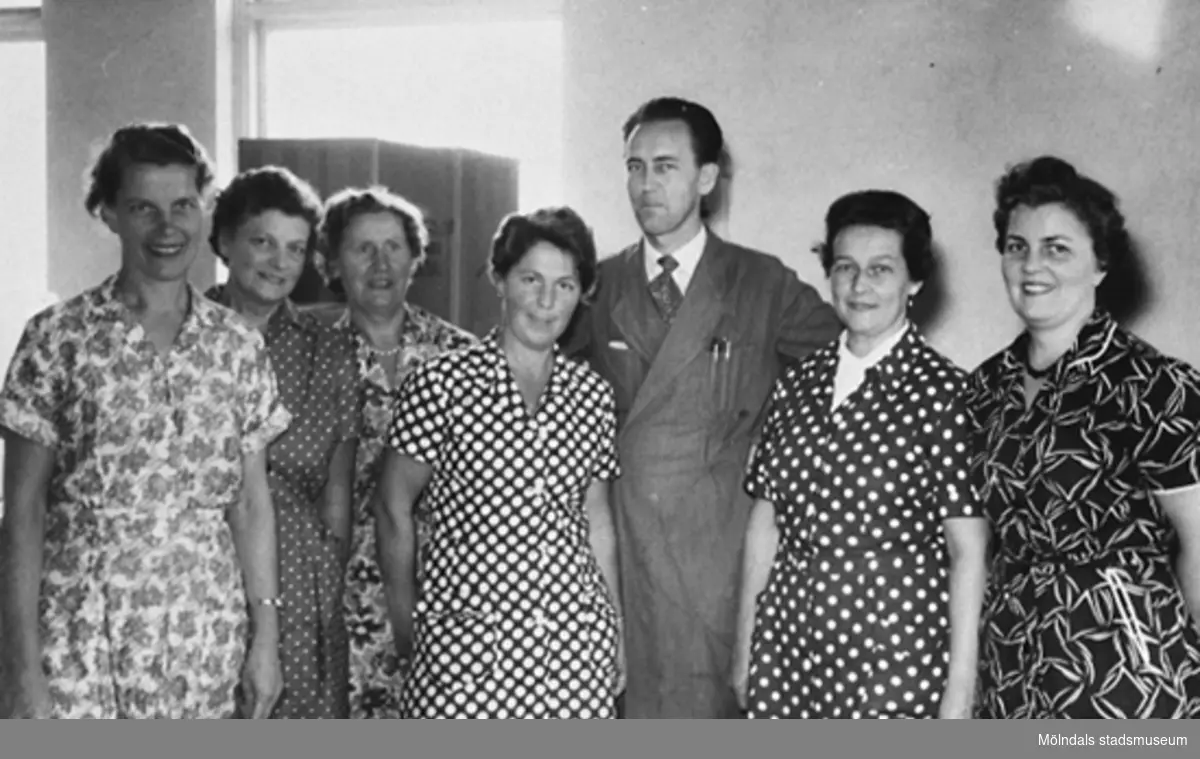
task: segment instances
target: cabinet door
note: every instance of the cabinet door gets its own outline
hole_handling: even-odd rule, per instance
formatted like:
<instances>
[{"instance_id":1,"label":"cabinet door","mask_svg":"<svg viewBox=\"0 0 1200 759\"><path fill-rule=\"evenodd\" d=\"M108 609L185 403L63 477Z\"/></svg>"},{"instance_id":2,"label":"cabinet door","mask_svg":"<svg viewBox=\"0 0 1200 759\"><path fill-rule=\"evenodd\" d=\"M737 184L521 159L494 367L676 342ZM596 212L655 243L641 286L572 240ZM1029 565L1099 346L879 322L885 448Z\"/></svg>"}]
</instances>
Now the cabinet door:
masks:
<instances>
[{"instance_id":1,"label":"cabinet door","mask_svg":"<svg viewBox=\"0 0 1200 759\"><path fill-rule=\"evenodd\" d=\"M457 324L460 320L460 294L454 291L457 272L458 225L456 197L458 176L456 151L446 149L420 148L383 142L380 147L378 181L420 207L425 216L425 222L431 236L425 263L413 278L407 295L407 301Z\"/></svg>"},{"instance_id":2,"label":"cabinet door","mask_svg":"<svg viewBox=\"0 0 1200 759\"><path fill-rule=\"evenodd\" d=\"M458 281L463 293L462 326L480 337L499 323L501 302L490 278L490 260L492 239L502 219L517 209L518 189L518 165L517 160L467 152L462 159L460 240L462 267Z\"/></svg>"}]
</instances>

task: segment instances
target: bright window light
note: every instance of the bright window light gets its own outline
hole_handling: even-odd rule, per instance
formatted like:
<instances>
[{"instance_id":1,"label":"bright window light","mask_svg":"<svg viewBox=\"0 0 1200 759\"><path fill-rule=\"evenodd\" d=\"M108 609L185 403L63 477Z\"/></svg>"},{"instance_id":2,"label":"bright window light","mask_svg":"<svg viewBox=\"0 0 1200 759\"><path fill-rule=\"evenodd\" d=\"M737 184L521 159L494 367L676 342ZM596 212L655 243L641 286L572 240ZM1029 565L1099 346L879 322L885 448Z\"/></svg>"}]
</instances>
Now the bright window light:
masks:
<instances>
[{"instance_id":1,"label":"bright window light","mask_svg":"<svg viewBox=\"0 0 1200 759\"><path fill-rule=\"evenodd\" d=\"M385 27L374 29L285 29L269 31L265 41L265 138L370 137L430 147L460 147L516 158L520 164L520 206L525 209L562 202L563 80L562 24L558 20Z\"/></svg>"},{"instance_id":2,"label":"bright window light","mask_svg":"<svg viewBox=\"0 0 1200 759\"><path fill-rule=\"evenodd\" d=\"M4 240L3 281L0 285L0 371L5 373L26 319L54 301L55 296L47 291L47 208L46 97L45 44L41 42L4 42L0 47L0 99L4 106L0 113L0 175L6 180L0 184L0 239ZM0 460L3 456L3 444L0 440ZM3 513L3 503L0 495L0 517Z\"/></svg>"}]
</instances>

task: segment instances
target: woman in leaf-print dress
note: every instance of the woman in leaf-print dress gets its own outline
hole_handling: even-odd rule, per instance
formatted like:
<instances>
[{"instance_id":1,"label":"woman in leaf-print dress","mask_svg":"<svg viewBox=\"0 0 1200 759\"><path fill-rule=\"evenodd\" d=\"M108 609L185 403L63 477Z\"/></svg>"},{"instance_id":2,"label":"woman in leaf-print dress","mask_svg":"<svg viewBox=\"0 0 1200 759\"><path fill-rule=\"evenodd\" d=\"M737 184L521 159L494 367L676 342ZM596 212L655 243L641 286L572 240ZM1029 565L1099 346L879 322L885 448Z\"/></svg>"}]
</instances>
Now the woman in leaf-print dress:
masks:
<instances>
[{"instance_id":1,"label":"woman in leaf-print dress","mask_svg":"<svg viewBox=\"0 0 1200 759\"><path fill-rule=\"evenodd\" d=\"M402 380L418 365L434 356L474 344L476 337L405 300L410 280L423 261L429 237L420 211L407 200L380 187L344 190L328 199L321 227L326 257L318 262L327 279L346 294L347 306L323 307L314 312L343 332L357 358L361 391L361 427L354 488L354 512L351 553L346 577L345 616L350 638L350 705L352 718L398 718L402 662L397 657L377 560L375 521L369 505L379 474L387 431Z\"/></svg>"},{"instance_id":2,"label":"woman in leaf-print dress","mask_svg":"<svg viewBox=\"0 0 1200 759\"><path fill-rule=\"evenodd\" d=\"M354 355L340 334L322 325L313 315L300 312L289 298L314 248L322 205L313 188L284 168L269 166L240 173L221 191L214 210L210 243L229 268L229 281L210 290L208 296L236 311L264 334L283 402L293 416L289 429L269 447L268 474L276 517L282 607L280 653L285 688L272 717L284 719L344 719L348 717L348 639L342 612L345 564L348 552L358 415L358 383Z\"/></svg>"},{"instance_id":3,"label":"woman in leaf-print dress","mask_svg":"<svg viewBox=\"0 0 1200 759\"><path fill-rule=\"evenodd\" d=\"M118 130L94 166L85 206L121 239L121 269L102 283L31 318L21 338L0 397L0 422L6 434L6 511L0 531L1 686L5 716L79 718L224 718L236 715L265 719L280 692L274 520L267 482L265 449L290 421L279 399L263 339L232 312L206 300L185 278L203 240L205 197L213 172L203 149L181 125L136 124Z\"/></svg>"},{"instance_id":4,"label":"woman in leaf-print dress","mask_svg":"<svg viewBox=\"0 0 1200 759\"><path fill-rule=\"evenodd\" d=\"M993 533L989 594L982 617L979 716L995 718L1200 718L1200 371L1166 356L1120 327L1103 307L1121 286L1130 243L1115 195L1062 160L1044 157L1014 167L998 183L994 220L1008 298L1026 329L1012 344L983 363L971 376L966 396L974 427L974 474Z\"/></svg>"}]
</instances>

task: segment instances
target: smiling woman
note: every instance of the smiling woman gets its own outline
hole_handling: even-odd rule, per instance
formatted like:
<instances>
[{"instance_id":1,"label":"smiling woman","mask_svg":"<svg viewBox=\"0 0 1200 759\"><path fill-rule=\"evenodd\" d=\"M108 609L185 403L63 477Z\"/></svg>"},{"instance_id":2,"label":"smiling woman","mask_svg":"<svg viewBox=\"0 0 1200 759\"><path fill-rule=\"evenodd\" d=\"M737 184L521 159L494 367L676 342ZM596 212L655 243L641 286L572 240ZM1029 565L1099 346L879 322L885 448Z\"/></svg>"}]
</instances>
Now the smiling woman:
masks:
<instances>
[{"instance_id":1,"label":"smiling woman","mask_svg":"<svg viewBox=\"0 0 1200 759\"><path fill-rule=\"evenodd\" d=\"M0 528L0 631L9 717L198 718L233 716L238 709L239 674L243 715L265 718L280 693L274 522L263 449L289 424L260 337L229 311L205 300L185 279L202 241L204 201L213 174L205 151L180 124L135 124L117 130L93 167L86 203L121 240L121 269L102 284L36 315L27 323L0 396L0 423L6 436L6 516Z\"/></svg>"},{"instance_id":2,"label":"smiling woman","mask_svg":"<svg viewBox=\"0 0 1200 759\"><path fill-rule=\"evenodd\" d=\"M268 482L275 510L280 572L283 694L272 716L279 718L346 718L348 714L348 643L341 602L349 543L354 456L358 431L356 366L352 346L340 333L320 323L314 315L300 312L288 299L314 250L321 207L316 191L285 168L271 166L242 172L221 193L215 207L211 239L213 250L229 264L229 282L210 291L208 296L232 308L264 335L279 385L280 394L294 421L268 449Z\"/></svg>"},{"instance_id":3,"label":"smiling woman","mask_svg":"<svg viewBox=\"0 0 1200 759\"><path fill-rule=\"evenodd\" d=\"M904 194L870 189L841 197L828 208L822 262L831 280L834 306L847 328L842 338L789 368L775 385L760 445L753 455L745 488L756 498L747 532L738 637L732 680L743 706L753 718L965 717L971 713L974 692L978 612L982 597L986 530L968 485L967 416L959 398L966 374L931 348L907 318L908 305L933 271L932 234L928 214ZM829 455L800 455L815 450Z\"/></svg>"},{"instance_id":4,"label":"smiling woman","mask_svg":"<svg viewBox=\"0 0 1200 759\"><path fill-rule=\"evenodd\" d=\"M1009 347L986 360L971 376L965 399L973 419L974 477L996 541L982 621L979 714L991 718L1194 718L1200 715L1200 426L1200 371L1159 352L1119 326L1098 298L1103 283L1131 248L1116 195L1060 158L1044 156L1011 168L997 184L994 224L1009 300L1026 329Z\"/></svg>"},{"instance_id":5,"label":"smiling woman","mask_svg":"<svg viewBox=\"0 0 1200 759\"><path fill-rule=\"evenodd\" d=\"M556 207L505 218L493 241L492 278L504 303L503 322L478 345L430 360L410 375L394 409L376 504L380 533L380 551L397 650L412 653L412 669L399 696L400 715L411 718L613 718L616 697L624 688L623 640L615 537L607 493L609 482L618 476L615 400L611 386L583 364L572 361L554 347L581 299L595 281L596 253L590 230L573 210ZM419 586L414 581L414 537L417 500L427 491L420 508L432 526L420 559L424 569Z\"/></svg>"}]
</instances>

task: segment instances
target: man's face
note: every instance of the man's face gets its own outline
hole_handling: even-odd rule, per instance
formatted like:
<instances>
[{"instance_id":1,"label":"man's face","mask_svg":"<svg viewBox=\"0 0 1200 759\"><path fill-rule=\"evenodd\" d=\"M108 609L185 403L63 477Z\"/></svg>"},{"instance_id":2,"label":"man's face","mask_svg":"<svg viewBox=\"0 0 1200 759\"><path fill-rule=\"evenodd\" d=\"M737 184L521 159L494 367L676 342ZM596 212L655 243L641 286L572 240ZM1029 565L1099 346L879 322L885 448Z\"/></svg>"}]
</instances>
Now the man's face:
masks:
<instances>
[{"instance_id":1,"label":"man's face","mask_svg":"<svg viewBox=\"0 0 1200 759\"><path fill-rule=\"evenodd\" d=\"M689 127L681 119L644 123L635 128L626 143L625 158L627 173L627 188L633 209L642 230L650 238L668 237L677 232L692 234L699 231L701 199L714 189L719 169L715 164L700 165L695 154Z\"/></svg>"}]
</instances>

